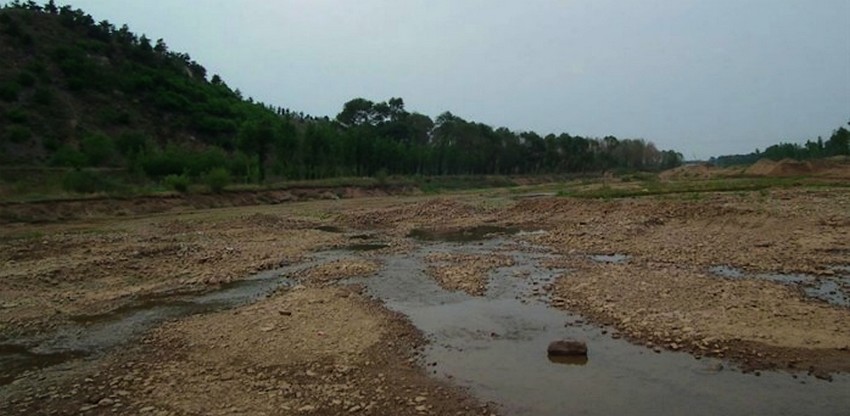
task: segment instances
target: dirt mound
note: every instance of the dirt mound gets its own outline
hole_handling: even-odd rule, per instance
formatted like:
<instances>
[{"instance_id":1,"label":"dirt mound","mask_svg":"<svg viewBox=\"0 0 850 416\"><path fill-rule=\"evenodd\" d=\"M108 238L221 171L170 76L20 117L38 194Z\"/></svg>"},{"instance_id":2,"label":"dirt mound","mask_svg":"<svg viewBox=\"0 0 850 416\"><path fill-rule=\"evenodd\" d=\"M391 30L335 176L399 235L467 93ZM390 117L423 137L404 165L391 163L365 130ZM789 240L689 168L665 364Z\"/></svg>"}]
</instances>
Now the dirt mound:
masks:
<instances>
[{"instance_id":1,"label":"dirt mound","mask_svg":"<svg viewBox=\"0 0 850 416\"><path fill-rule=\"evenodd\" d=\"M816 172L816 176L828 178L841 179L850 179L850 157L846 156L836 156L819 160L815 160L811 162Z\"/></svg>"},{"instance_id":2,"label":"dirt mound","mask_svg":"<svg viewBox=\"0 0 850 416\"><path fill-rule=\"evenodd\" d=\"M702 164L686 165L664 171L659 174L659 178L663 180L694 179L707 179L712 177L713 172L715 169L712 165L705 163L707 164Z\"/></svg>"},{"instance_id":3,"label":"dirt mound","mask_svg":"<svg viewBox=\"0 0 850 416\"><path fill-rule=\"evenodd\" d=\"M816 171L810 162L806 161L798 161L790 159L784 159L777 162L766 159L762 159L745 170L745 174L755 176L769 176L774 177L810 175Z\"/></svg>"}]
</instances>

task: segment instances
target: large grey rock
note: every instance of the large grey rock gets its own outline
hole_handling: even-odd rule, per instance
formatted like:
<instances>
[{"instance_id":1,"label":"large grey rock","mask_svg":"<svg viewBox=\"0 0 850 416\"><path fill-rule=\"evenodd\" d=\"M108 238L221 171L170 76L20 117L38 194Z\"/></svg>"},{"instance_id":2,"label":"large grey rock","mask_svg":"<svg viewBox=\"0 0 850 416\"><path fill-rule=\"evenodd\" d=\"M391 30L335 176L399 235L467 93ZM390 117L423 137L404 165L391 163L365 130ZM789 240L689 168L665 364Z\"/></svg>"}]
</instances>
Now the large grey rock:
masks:
<instances>
[{"instance_id":1,"label":"large grey rock","mask_svg":"<svg viewBox=\"0 0 850 416\"><path fill-rule=\"evenodd\" d=\"M568 340L558 340L550 343L547 349L548 356L587 356L587 348L586 343L580 341Z\"/></svg>"}]
</instances>

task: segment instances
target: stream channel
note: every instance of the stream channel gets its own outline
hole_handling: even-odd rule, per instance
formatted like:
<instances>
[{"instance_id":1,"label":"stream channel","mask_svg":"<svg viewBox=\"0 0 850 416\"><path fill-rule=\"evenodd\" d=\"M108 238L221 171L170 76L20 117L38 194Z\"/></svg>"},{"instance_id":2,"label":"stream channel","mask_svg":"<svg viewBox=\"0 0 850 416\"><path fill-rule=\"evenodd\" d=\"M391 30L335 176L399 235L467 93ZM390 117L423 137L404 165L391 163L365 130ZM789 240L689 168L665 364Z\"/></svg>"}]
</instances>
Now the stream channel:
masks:
<instances>
[{"instance_id":1,"label":"stream channel","mask_svg":"<svg viewBox=\"0 0 850 416\"><path fill-rule=\"evenodd\" d=\"M374 276L346 281L364 285L369 295L383 301L388 308L402 313L430 339L421 362L429 374L469 389L476 397L499 404L506 415L644 415L675 414L702 415L841 415L850 410L850 375L837 375L831 383L803 375L764 371L760 376L742 373L727 361L705 358L697 360L687 353L665 351L661 353L612 337L602 328L585 324L580 316L549 307L543 287L569 271L547 269L541 263L551 255L541 249L489 234L487 239L465 238L445 239L419 238L411 252L395 253L378 243L315 254L310 261L263 273L203 295L162 296L139 299L128 306L101 316L80 317L74 325L39 338L0 341L0 391L24 373L48 367L68 366L78 359L96 359L99 355L138 336L163 321L193 314L214 312L250 303L293 284L290 277L302 270L336 259L362 256L383 261L384 267ZM485 295L477 297L444 290L425 274L428 255L434 253L486 255L495 253L512 257L515 265L497 269L490 275ZM566 338L587 341L588 359L563 362L550 361L545 351L549 342ZM604 256L594 260L622 262L626 257L609 258Z\"/></svg>"}]
</instances>

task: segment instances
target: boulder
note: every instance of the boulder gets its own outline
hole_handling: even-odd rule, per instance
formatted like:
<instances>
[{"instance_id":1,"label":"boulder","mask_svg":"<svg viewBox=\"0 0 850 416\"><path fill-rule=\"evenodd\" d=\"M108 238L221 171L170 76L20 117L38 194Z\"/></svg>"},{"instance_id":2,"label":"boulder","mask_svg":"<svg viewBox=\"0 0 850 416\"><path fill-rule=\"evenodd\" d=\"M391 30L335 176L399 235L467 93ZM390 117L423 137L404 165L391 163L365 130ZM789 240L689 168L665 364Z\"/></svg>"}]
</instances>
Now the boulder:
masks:
<instances>
[{"instance_id":1,"label":"boulder","mask_svg":"<svg viewBox=\"0 0 850 416\"><path fill-rule=\"evenodd\" d=\"M587 347L585 342L570 340L558 340L550 343L547 349L548 356L587 356Z\"/></svg>"}]
</instances>

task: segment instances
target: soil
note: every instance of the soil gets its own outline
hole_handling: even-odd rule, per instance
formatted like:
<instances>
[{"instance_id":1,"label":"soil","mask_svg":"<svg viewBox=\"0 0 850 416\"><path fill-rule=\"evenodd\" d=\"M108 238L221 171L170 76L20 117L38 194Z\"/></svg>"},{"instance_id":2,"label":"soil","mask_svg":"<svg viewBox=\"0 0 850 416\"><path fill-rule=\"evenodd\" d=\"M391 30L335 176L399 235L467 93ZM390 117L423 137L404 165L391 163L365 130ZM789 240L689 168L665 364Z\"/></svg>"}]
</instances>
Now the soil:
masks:
<instances>
[{"instance_id":1,"label":"soil","mask_svg":"<svg viewBox=\"0 0 850 416\"><path fill-rule=\"evenodd\" d=\"M498 268L514 265L512 259L501 255L477 255L446 253L433 253L426 258L429 264L427 271L442 287L448 290L461 290L471 295L482 296L486 290L487 282L490 272Z\"/></svg>"},{"instance_id":2,"label":"soil","mask_svg":"<svg viewBox=\"0 0 850 416\"><path fill-rule=\"evenodd\" d=\"M686 351L696 356L722 356L747 369L779 369L790 372L810 372L821 377L850 372L850 309L807 297L798 287L766 280L726 278L710 274L710 267L729 266L751 273L805 273L821 279L838 279L850 255L850 189L821 187L704 195L698 200L658 197L609 200L589 200L552 197L512 198L516 191L465 192L440 196L377 197L196 210L122 217L70 214L65 222L5 225L0 231L0 336L8 341L61 328L78 316L103 313L152 294L208 291L259 271L302 262L312 253L380 240L382 251L406 254L415 243L408 235L415 229L455 231L487 226L526 230L507 238L548 251L552 268L568 270L547 288L552 294L552 307L567 309L650 349ZM425 340L403 315L393 314L345 281L350 277L367 277L382 267L381 261L364 256L337 258L290 276L299 285L252 304L229 310L178 319L151 330L136 344L62 371L47 369L23 374L12 384L0 387L0 413L50 414L109 413L132 414L487 414L498 411L456 387L429 377L415 353ZM509 265L500 253L478 256L435 255L427 259L429 275L447 289L479 294L490 270ZM597 262L592 255L625 255L623 262Z\"/></svg>"}]
</instances>

